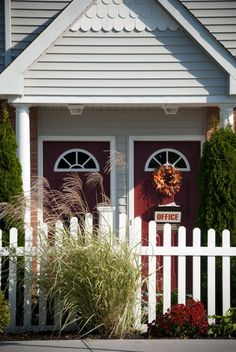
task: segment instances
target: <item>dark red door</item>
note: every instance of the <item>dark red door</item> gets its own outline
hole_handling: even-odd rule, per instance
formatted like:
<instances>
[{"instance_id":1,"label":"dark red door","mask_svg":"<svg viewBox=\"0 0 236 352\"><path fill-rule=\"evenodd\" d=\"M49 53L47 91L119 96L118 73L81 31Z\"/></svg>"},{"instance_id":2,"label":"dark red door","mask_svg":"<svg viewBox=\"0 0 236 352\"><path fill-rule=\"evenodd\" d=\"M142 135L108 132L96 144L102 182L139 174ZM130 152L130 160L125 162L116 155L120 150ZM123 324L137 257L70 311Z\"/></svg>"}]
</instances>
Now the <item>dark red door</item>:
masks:
<instances>
[{"instance_id":1,"label":"dark red door","mask_svg":"<svg viewBox=\"0 0 236 352\"><path fill-rule=\"evenodd\" d=\"M168 142L142 141L136 141L134 144L134 216L140 216L145 223L153 219L153 210L158 203L158 195L152 184L152 171L145 171L145 167L151 170L151 166L156 167L161 164L165 163L167 157L169 163L176 163L175 167L180 167L182 175L181 189L175 196L175 203L181 207L182 213L182 220L181 225L186 226L188 234L188 241L191 241L191 237L190 232L195 225L197 202L197 188L196 179L200 156L200 142L196 141L190 142L191 141L176 142L178 141ZM155 165L155 160L157 161Z\"/></svg>"},{"instance_id":2,"label":"dark red door","mask_svg":"<svg viewBox=\"0 0 236 352\"><path fill-rule=\"evenodd\" d=\"M181 186L180 190L175 196L174 200L176 204L180 206L177 210L181 209L182 215L181 223L172 227L172 243L176 244L177 226L182 225L186 227L187 233L187 244L192 244L192 230L195 226L197 206L197 185L196 181L197 173L200 157L200 142L195 141L193 142L185 141L181 142L173 141L164 142L148 141L136 141L134 144L134 215L142 217L142 241L144 245L148 242L148 222L154 219L154 212L160 202L160 197L154 188L152 182L152 173L154 168L166 163L172 164L180 169L182 176ZM157 289L162 291L162 258L157 258ZM176 289L177 281L177 260L173 256L172 261L172 279L171 277L172 290ZM163 237L162 226L157 226L157 242L162 243ZM191 286L191 274L188 270L187 277L187 287ZM143 261L144 274L146 275L147 258L144 256ZM191 261L188 260L188 267L191 267Z\"/></svg>"},{"instance_id":3,"label":"dark red door","mask_svg":"<svg viewBox=\"0 0 236 352\"><path fill-rule=\"evenodd\" d=\"M60 190L63 183L63 179L71 172L78 172L83 183L83 189L87 203L88 203L89 211L92 212L95 206L103 200L102 189L98 186L94 189L85 186L88 175L92 172L97 172L103 177L103 185L105 194L109 197L110 195L110 176L104 172L104 167L109 157L110 143L103 141L44 141L43 144L43 175L49 182L51 188L53 189Z\"/></svg>"}]
</instances>

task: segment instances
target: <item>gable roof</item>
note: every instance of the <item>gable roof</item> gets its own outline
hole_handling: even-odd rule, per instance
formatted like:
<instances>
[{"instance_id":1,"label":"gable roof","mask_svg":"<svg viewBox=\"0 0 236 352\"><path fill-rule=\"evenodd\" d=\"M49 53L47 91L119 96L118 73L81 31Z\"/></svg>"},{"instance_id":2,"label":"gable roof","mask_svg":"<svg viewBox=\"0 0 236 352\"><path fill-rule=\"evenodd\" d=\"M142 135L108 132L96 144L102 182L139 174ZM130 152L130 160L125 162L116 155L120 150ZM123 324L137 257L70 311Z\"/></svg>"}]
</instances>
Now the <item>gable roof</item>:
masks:
<instances>
[{"instance_id":1,"label":"gable roof","mask_svg":"<svg viewBox=\"0 0 236 352\"><path fill-rule=\"evenodd\" d=\"M0 95L21 95L23 90L23 86L22 77L24 72L57 38L64 31L85 11L97 0L73 0L55 19L24 51L1 73L0 78Z\"/></svg>"},{"instance_id":2,"label":"gable roof","mask_svg":"<svg viewBox=\"0 0 236 352\"><path fill-rule=\"evenodd\" d=\"M235 58L236 56L236 0L200 0L180 0L183 5L199 20L201 24L205 26L208 30Z\"/></svg>"},{"instance_id":3,"label":"gable roof","mask_svg":"<svg viewBox=\"0 0 236 352\"><path fill-rule=\"evenodd\" d=\"M78 18L96 2L96 0L73 0L62 12L21 54L0 76L0 94L5 95L21 95L23 92L23 84L22 79L24 73L37 58L69 27L78 21ZM229 75L229 94L236 95L236 61L228 51L200 24L198 20L193 18L192 14L185 8L179 0L155 0L160 4L206 51Z\"/></svg>"},{"instance_id":4,"label":"gable roof","mask_svg":"<svg viewBox=\"0 0 236 352\"><path fill-rule=\"evenodd\" d=\"M9 1L8 3L9 9L5 9L8 19L6 19L9 32L9 37L8 42L9 48L8 52L9 56L9 63L13 61L27 46L37 38L39 34L43 32L49 25L64 9L72 0L53 0L47 1L43 0L39 0L29 1L21 0L19 1Z\"/></svg>"}]
</instances>

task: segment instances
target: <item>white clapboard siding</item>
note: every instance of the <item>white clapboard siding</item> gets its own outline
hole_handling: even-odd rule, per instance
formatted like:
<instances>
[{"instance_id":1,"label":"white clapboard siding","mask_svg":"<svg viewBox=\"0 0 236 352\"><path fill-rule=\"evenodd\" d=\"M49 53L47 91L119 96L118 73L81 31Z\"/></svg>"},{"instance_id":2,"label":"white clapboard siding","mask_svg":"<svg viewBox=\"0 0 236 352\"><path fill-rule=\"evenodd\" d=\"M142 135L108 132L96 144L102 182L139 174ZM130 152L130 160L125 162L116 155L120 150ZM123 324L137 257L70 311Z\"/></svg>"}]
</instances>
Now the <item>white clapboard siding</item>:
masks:
<instances>
[{"instance_id":1,"label":"white clapboard siding","mask_svg":"<svg viewBox=\"0 0 236 352\"><path fill-rule=\"evenodd\" d=\"M181 88L181 89L177 87L173 88L169 88L161 87L156 88L148 87L149 88L143 87L139 88L135 86L129 87L125 87L114 88L107 84L106 88L102 87L95 88L91 87L87 88L82 86L78 88L66 87L50 87L52 88L46 87L41 89L37 87L25 88L25 96L36 96L40 95L53 96L68 96L72 97L83 96L107 96L105 97L114 96L155 96L196 96L205 96L209 95L209 90L211 94L218 96L222 94L224 90L220 87L197 88L198 87L190 88L192 87Z\"/></svg>"},{"instance_id":2,"label":"white clapboard siding","mask_svg":"<svg viewBox=\"0 0 236 352\"><path fill-rule=\"evenodd\" d=\"M184 6L186 6L192 13L216 38L218 40L230 51L232 55L236 56L236 1L219 1L205 0L195 1L181 0Z\"/></svg>"},{"instance_id":3,"label":"white clapboard siding","mask_svg":"<svg viewBox=\"0 0 236 352\"><path fill-rule=\"evenodd\" d=\"M176 62L180 63L184 62L188 63L189 62L194 64L194 62L208 62L207 57L202 53L186 53L175 55L171 54L151 53L143 53L141 49L141 53L137 51L133 53L129 53L129 48L126 53L119 52L119 50L113 52L111 47L108 53L103 53L103 47L99 53L94 53L90 52L89 54L77 52L69 55L67 53L63 54L57 55L56 62L69 63L73 62L76 63L86 62L87 63L91 62L95 64L99 61L103 63L103 62L116 63L118 62L117 56L119 53L119 62L123 63L134 62L154 63L156 64L165 62L167 64L171 62ZM47 54L45 58L40 60L42 62L55 62L55 54Z\"/></svg>"},{"instance_id":4,"label":"white clapboard siding","mask_svg":"<svg viewBox=\"0 0 236 352\"><path fill-rule=\"evenodd\" d=\"M62 10L69 4L71 0L54 0L50 1L44 0L21 1L9 0L11 3L11 36L12 46L11 53L13 58L17 56L41 33Z\"/></svg>"},{"instance_id":5,"label":"white clapboard siding","mask_svg":"<svg viewBox=\"0 0 236 352\"><path fill-rule=\"evenodd\" d=\"M196 96L221 95L226 93L227 87L227 81L225 73L205 54L203 50L181 30L173 31L157 31L151 32L96 32L76 32L66 31L39 59L25 74L24 85L24 96L31 96L100 96Z\"/></svg>"},{"instance_id":6,"label":"white clapboard siding","mask_svg":"<svg viewBox=\"0 0 236 352\"><path fill-rule=\"evenodd\" d=\"M137 72L132 70L126 71L106 71L102 70L92 71L72 71L61 71L57 70L51 71L36 71L32 70L27 74L27 78L25 80L25 85L28 86L30 82L28 79L37 80L37 83L44 82L44 79L57 79L57 84L61 81L70 79L71 81L78 79L82 80L99 79L110 79L111 75L115 79L137 79ZM187 71L171 71L171 75L174 81L176 79L191 82L193 79L196 83L196 76L198 76L198 79L205 80L221 80L219 81L225 80L225 74L217 71L198 70L192 71L193 72ZM143 71L139 71L138 78L141 79L165 79L165 81L169 74L169 71L152 71L145 70Z\"/></svg>"}]
</instances>

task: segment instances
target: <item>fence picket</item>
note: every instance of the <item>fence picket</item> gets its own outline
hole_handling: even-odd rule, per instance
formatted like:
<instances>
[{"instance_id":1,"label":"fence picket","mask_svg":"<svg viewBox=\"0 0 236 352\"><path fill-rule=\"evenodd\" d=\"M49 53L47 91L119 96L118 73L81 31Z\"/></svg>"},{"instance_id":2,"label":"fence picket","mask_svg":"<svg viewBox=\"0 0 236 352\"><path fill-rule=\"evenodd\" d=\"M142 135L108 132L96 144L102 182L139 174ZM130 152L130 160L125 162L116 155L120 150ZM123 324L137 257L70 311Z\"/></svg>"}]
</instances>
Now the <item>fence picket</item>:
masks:
<instances>
[{"instance_id":1,"label":"fence picket","mask_svg":"<svg viewBox=\"0 0 236 352\"><path fill-rule=\"evenodd\" d=\"M30 329L31 323L31 313L32 301L31 303L32 295L32 257L31 253L32 241L32 229L27 226L25 230L25 258L24 279L24 326L29 329Z\"/></svg>"},{"instance_id":2,"label":"fence picket","mask_svg":"<svg viewBox=\"0 0 236 352\"><path fill-rule=\"evenodd\" d=\"M78 239L78 235L80 230L78 219L77 217L72 217L70 220L70 233L73 238Z\"/></svg>"},{"instance_id":3,"label":"fence picket","mask_svg":"<svg viewBox=\"0 0 236 352\"><path fill-rule=\"evenodd\" d=\"M164 255L163 260L163 293L164 291L163 300L163 313L165 313L171 306L171 255ZM171 225L169 224L165 224L164 226L163 245L165 248L170 249L171 247Z\"/></svg>"},{"instance_id":4,"label":"fence picket","mask_svg":"<svg viewBox=\"0 0 236 352\"><path fill-rule=\"evenodd\" d=\"M230 257L228 256L223 256L222 259L222 311L224 315L230 307ZM222 234L222 248L226 248L230 247L230 233L228 230L224 230Z\"/></svg>"},{"instance_id":5,"label":"fence picket","mask_svg":"<svg viewBox=\"0 0 236 352\"><path fill-rule=\"evenodd\" d=\"M84 228L85 236L92 236L93 232L93 217L91 213L89 213L85 215L85 221Z\"/></svg>"},{"instance_id":6,"label":"fence picket","mask_svg":"<svg viewBox=\"0 0 236 352\"><path fill-rule=\"evenodd\" d=\"M186 302L186 256L182 255L184 256L178 256L178 303L181 304L185 304ZM178 247L183 249L183 253L186 253L186 230L182 225L178 230Z\"/></svg>"},{"instance_id":7,"label":"fence picket","mask_svg":"<svg viewBox=\"0 0 236 352\"><path fill-rule=\"evenodd\" d=\"M193 277L192 281L193 281L192 285L193 289L193 299L197 300L201 300L201 258L199 254L198 256L193 257ZM197 249L198 249L200 255L201 235L201 232L199 228L195 228L193 231L193 247Z\"/></svg>"},{"instance_id":8,"label":"fence picket","mask_svg":"<svg viewBox=\"0 0 236 352\"><path fill-rule=\"evenodd\" d=\"M39 328L41 332L46 325L47 305L46 294L45 290L43 287L39 287L39 298L38 296L39 302ZM40 227L39 229L40 239L40 246L44 247L48 245L48 228L47 224L43 223ZM42 269L41 268L41 264L38 260L37 265L37 270L39 274Z\"/></svg>"},{"instance_id":9,"label":"fence picket","mask_svg":"<svg viewBox=\"0 0 236 352\"><path fill-rule=\"evenodd\" d=\"M129 241L130 239L130 245L135 257L134 259L135 261L135 265L139 268L141 268L141 243L142 229L142 225L141 218L137 217L138 218L135 218L133 223L130 227L131 231ZM142 296L141 289L141 276L140 274L140 279L138 284L138 288L137 292L136 297L135 318L136 319L135 324L138 329L141 325L141 303L142 305L141 298L141 294Z\"/></svg>"},{"instance_id":10,"label":"fence picket","mask_svg":"<svg viewBox=\"0 0 236 352\"><path fill-rule=\"evenodd\" d=\"M58 221L56 222L55 231L55 245L58 251L58 255L61 255L61 253L63 250L63 240L64 228L63 223L62 221ZM60 302L56 301L54 304L54 316L53 314L54 320L54 325L56 330L59 330L61 327L61 313L62 309Z\"/></svg>"},{"instance_id":11,"label":"fence picket","mask_svg":"<svg viewBox=\"0 0 236 352\"><path fill-rule=\"evenodd\" d=\"M14 327L16 323L16 300L17 294L16 296L17 284L17 258L15 254L17 246L17 240L18 230L15 228L11 228L10 231L10 240L9 240L11 255L9 259L9 294L10 314L10 328Z\"/></svg>"},{"instance_id":12,"label":"fence picket","mask_svg":"<svg viewBox=\"0 0 236 352\"><path fill-rule=\"evenodd\" d=\"M150 255L148 259L148 321L151 322L155 319L156 319L156 268L156 256L154 255ZM156 246L156 225L155 221L150 221L149 224L149 245L153 248L157 247Z\"/></svg>"},{"instance_id":13,"label":"fence picket","mask_svg":"<svg viewBox=\"0 0 236 352\"><path fill-rule=\"evenodd\" d=\"M215 275L215 258L214 253L215 243L215 230L211 229L209 230L208 231L208 245L209 255L207 259L207 284L208 290L207 295L208 309L208 315L210 316L214 316L215 314L215 286L216 282ZM211 318L210 317L210 322L213 323L215 319Z\"/></svg>"},{"instance_id":14,"label":"fence picket","mask_svg":"<svg viewBox=\"0 0 236 352\"><path fill-rule=\"evenodd\" d=\"M63 245L63 241L64 227L63 222L59 220L59 221L56 222L55 227L55 235L54 233L55 246L59 249L60 247L61 249Z\"/></svg>"}]
</instances>

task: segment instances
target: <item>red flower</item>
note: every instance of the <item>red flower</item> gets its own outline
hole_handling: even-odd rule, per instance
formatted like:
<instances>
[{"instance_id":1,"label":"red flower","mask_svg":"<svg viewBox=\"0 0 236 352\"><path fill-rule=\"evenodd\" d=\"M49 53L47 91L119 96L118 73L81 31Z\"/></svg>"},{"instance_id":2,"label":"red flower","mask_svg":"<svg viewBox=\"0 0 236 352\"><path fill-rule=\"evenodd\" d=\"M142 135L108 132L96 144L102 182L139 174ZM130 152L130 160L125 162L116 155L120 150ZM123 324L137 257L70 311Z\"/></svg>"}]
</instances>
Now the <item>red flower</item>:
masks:
<instances>
[{"instance_id":1,"label":"red flower","mask_svg":"<svg viewBox=\"0 0 236 352\"><path fill-rule=\"evenodd\" d=\"M177 304L173 305L169 311L163 315L158 317L152 323L148 324L148 332L150 336L155 336L182 337L180 338L203 336L207 334L209 326L206 314L203 303L192 299L187 299L186 305L182 304Z\"/></svg>"}]
</instances>

